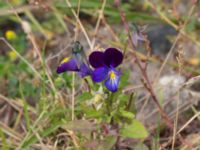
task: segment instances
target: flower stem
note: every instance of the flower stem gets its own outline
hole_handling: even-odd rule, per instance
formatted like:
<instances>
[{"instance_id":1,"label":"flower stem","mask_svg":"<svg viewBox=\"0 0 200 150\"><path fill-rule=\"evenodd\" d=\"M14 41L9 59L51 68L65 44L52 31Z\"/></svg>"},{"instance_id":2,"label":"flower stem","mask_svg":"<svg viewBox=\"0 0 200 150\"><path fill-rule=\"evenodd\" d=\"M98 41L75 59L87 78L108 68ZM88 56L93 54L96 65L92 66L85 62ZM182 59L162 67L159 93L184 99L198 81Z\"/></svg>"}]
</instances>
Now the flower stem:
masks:
<instances>
[{"instance_id":1,"label":"flower stem","mask_svg":"<svg viewBox=\"0 0 200 150\"><path fill-rule=\"evenodd\" d=\"M113 97L114 94L112 93L108 93L108 97L106 101L106 105L108 116L112 115L111 114L112 109Z\"/></svg>"}]
</instances>

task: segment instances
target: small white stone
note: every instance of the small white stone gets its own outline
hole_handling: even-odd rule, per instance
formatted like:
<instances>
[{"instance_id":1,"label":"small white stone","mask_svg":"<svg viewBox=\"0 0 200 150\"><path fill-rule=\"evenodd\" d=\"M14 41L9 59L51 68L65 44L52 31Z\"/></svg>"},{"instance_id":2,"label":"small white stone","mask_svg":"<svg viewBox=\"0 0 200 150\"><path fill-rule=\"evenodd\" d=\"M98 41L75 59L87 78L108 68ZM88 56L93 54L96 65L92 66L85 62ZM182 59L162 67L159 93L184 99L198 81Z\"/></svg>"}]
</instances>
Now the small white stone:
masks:
<instances>
[{"instance_id":1,"label":"small white stone","mask_svg":"<svg viewBox=\"0 0 200 150\"><path fill-rule=\"evenodd\" d=\"M26 34L30 34L31 32L31 27L29 23L30 22L28 22L24 20L22 22L22 28Z\"/></svg>"}]
</instances>

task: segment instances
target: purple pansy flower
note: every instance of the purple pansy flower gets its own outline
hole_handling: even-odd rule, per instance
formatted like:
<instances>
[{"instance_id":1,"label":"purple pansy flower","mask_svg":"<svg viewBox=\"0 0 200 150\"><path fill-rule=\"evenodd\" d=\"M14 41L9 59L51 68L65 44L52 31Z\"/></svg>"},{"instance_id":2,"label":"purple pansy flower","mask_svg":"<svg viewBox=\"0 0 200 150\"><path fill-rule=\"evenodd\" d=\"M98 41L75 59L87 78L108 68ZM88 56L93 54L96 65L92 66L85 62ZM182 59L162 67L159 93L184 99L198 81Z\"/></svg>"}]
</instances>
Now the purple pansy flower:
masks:
<instances>
[{"instance_id":1,"label":"purple pansy flower","mask_svg":"<svg viewBox=\"0 0 200 150\"><path fill-rule=\"evenodd\" d=\"M79 74L82 78L86 76L91 75L91 70L89 66L83 50L83 48L79 42L77 42L79 41L75 42L72 50L73 54L72 56L74 57L71 58L67 57L63 59L63 60L60 64L57 69L57 73L59 74L67 71L71 71L78 72Z\"/></svg>"},{"instance_id":2,"label":"purple pansy flower","mask_svg":"<svg viewBox=\"0 0 200 150\"><path fill-rule=\"evenodd\" d=\"M79 74L82 78L91 74L91 71L89 67L86 63L78 61L77 59L72 57L73 58L69 58L67 57L63 59L63 60L57 68L57 73L59 74L67 71L71 71L78 72Z\"/></svg>"},{"instance_id":3,"label":"purple pansy flower","mask_svg":"<svg viewBox=\"0 0 200 150\"><path fill-rule=\"evenodd\" d=\"M114 48L108 48L104 51L106 52L95 51L89 55L89 61L92 67L96 69L92 72L92 78L94 82L100 82L105 81L104 84L108 90L109 90L112 92L116 92L118 88L120 75L120 72L115 69L115 68L121 64L123 59L123 55L118 49Z\"/></svg>"}]
</instances>

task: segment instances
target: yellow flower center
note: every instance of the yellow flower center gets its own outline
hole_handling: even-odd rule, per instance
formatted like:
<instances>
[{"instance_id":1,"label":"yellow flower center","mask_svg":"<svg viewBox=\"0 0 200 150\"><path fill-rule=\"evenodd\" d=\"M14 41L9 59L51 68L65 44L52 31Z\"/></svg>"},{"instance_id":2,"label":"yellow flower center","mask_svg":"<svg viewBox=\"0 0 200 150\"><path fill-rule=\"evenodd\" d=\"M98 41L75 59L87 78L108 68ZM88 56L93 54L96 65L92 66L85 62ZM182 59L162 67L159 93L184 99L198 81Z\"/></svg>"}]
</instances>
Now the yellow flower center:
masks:
<instances>
[{"instance_id":1,"label":"yellow flower center","mask_svg":"<svg viewBox=\"0 0 200 150\"><path fill-rule=\"evenodd\" d=\"M109 75L111 79L115 79L116 76L114 71L110 71Z\"/></svg>"},{"instance_id":2,"label":"yellow flower center","mask_svg":"<svg viewBox=\"0 0 200 150\"><path fill-rule=\"evenodd\" d=\"M62 61L61 64L65 63L69 61L69 57L65 57Z\"/></svg>"}]
</instances>

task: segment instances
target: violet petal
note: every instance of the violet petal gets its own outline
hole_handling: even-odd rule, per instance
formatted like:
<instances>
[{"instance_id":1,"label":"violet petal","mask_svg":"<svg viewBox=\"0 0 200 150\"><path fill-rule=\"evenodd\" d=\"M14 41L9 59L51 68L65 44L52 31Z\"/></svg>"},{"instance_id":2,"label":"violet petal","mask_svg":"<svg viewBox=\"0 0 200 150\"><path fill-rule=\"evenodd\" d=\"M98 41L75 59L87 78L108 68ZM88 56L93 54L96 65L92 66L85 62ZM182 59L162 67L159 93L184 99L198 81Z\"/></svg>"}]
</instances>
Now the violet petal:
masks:
<instances>
[{"instance_id":1,"label":"violet petal","mask_svg":"<svg viewBox=\"0 0 200 150\"><path fill-rule=\"evenodd\" d=\"M66 61L62 63L58 66L57 71L58 74L68 71L78 71L79 70L78 67L76 59L73 58L68 61Z\"/></svg>"},{"instance_id":2,"label":"violet petal","mask_svg":"<svg viewBox=\"0 0 200 150\"><path fill-rule=\"evenodd\" d=\"M91 71L89 67L89 66L84 63L83 62L80 66L79 74L82 78L86 76L91 75Z\"/></svg>"},{"instance_id":3,"label":"violet petal","mask_svg":"<svg viewBox=\"0 0 200 150\"><path fill-rule=\"evenodd\" d=\"M89 61L92 67L97 68L105 66L104 65L104 58L103 60L104 56L104 53L99 51L95 51L91 53L89 57Z\"/></svg>"},{"instance_id":4,"label":"violet petal","mask_svg":"<svg viewBox=\"0 0 200 150\"><path fill-rule=\"evenodd\" d=\"M104 53L104 60L105 64L109 67L114 67L114 68L121 64L123 59L123 56L122 51L121 53L118 49L114 48L107 48Z\"/></svg>"},{"instance_id":5,"label":"violet petal","mask_svg":"<svg viewBox=\"0 0 200 150\"><path fill-rule=\"evenodd\" d=\"M102 67L95 69L92 74L92 78L94 82L100 82L106 79L108 74L109 69L105 67Z\"/></svg>"}]
</instances>

